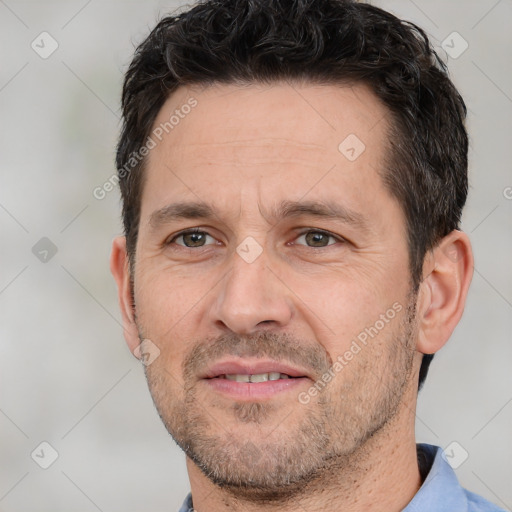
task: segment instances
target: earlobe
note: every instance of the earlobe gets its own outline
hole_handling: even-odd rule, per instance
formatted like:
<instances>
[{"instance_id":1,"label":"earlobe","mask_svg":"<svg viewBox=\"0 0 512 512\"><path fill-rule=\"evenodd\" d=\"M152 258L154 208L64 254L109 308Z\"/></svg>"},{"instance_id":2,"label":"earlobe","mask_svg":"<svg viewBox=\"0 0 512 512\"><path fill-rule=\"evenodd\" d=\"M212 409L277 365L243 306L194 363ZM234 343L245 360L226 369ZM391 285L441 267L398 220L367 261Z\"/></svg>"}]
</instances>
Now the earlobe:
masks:
<instances>
[{"instance_id":1,"label":"earlobe","mask_svg":"<svg viewBox=\"0 0 512 512\"><path fill-rule=\"evenodd\" d=\"M473 256L468 236L461 231L455 230L445 237L441 241L425 258L424 267L424 278L420 286L417 311L418 325L418 332L417 351L428 355L437 352L448 340L460 319L463 312L469 287L473 272Z\"/></svg>"},{"instance_id":2,"label":"earlobe","mask_svg":"<svg viewBox=\"0 0 512 512\"><path fill-rule=\"evenodd\" d=\"M133 353L140 343L133 307L128 256L126 250L126 240L124 236L114 238L110 260L110 269L118 288L118 299L122 315L123 327L123 334L130 350Z\"/></svg>"}]
</instances>

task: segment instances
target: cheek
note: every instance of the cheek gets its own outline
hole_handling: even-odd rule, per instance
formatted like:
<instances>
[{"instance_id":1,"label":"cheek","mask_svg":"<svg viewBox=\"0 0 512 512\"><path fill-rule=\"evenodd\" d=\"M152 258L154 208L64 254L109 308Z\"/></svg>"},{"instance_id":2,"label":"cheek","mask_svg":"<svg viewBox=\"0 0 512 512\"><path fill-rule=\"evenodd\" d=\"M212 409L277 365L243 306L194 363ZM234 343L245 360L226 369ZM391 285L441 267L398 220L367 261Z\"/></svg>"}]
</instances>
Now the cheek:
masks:
<instances>
[{"instance_id":1,"label":"cheek","mask_svg":"<svg viewBox=\"0 0 512 512\"><path fill-rule=\"evenodd\" d=\"M379 330L390 323L395 323L393 319L397 316L398 310L405 309L405 300L407 296L408 286L403 273L400 277L397 272L383 267L359 269L355 266L331 272L306 276L294 280L290 287L300 299L295 301L298 313L316 331L317 337L331 354L339 354L348 349L349 343L360 335L364 342L365 329L370 328L376 324Z\"/></svg>"},{"instance_id":2,"label":"cheek","mask_svg":"<svg viewBox=\"0 0 512 512\"><path fill-rule=\"evenodd\" d=\"M135 301L137 325L141 336L150 340L158 347L161 353L151 366L152 373L156 375L159 370L171 372L173 379L182 380L181 369L181 363L185 355L187 347L185 340L193 338L194 334L191 329L195 323L194 318L200 305L200 299L203 294L196 292L192 284L186 285L175 281L167 269L155 269L150 272L143 270L136 275L135 288Z\"/></svg>"},{"instance_id":3,"label":"cheek","mask_svg":"<svg viewBox=\"0 0 512 512\"><path fill-rule=\"evenodd\" d=\"M403 383L407 381L412 362L412 352L411 342L413 334L407 321L407 309L396 304L377 316L377 320L373 320L362 327L353 329L352 334L343 337L343 341L333 339L328 341L328 347L333 363L332 368L334 376L332 380L333 384L331 390L337 397L340 392L349 394L354 398L349 401L366 409L371 412L374 408L368 404L374 404L380 401L394 400L401 391Z\"/></svg>"},{"instance_id":4,"label":"cheek","mask_svg":"<svg viewBox=\"0 0 512 512\"><path fill-rule=\"evenodd\" d=\"M151 326L151 330L160 332L172 330L176 327L182 329L184 324L189 324L188 317L192 316L199 307L208 287L203 275L195 276L189 272L185 276L180 274L180 268L171 268L164 264L148 265L137 270L135 284L135 300L138 319L144 326Z\"/></svg>"}]
</instances>

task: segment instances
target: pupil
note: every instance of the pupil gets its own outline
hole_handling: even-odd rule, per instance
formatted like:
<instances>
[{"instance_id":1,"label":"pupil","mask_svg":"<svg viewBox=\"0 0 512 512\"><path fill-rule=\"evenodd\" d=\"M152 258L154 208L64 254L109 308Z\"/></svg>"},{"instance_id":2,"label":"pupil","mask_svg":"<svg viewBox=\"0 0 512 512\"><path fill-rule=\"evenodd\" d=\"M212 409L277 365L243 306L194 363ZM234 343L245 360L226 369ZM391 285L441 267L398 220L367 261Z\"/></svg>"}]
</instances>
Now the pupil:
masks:
<instances>
[{"instance_id":1,"label":"pupil","mask_svg":"<svg viewBox=\"0 0 512 512\"><path fill-rule=\"evenodd\" d=\"M204 234L200 233L189 233L184 236L184 239L185 245L190 247L199 246L203 245L204 239Z\"/></svg>"},{"instance_id":2,"label":"pupil","mask_svg":"<svg viewBox=\"0 0 512 512\"><path fill-rule=\"evenodd\" d=\"M326 246L327 244L328 238L325 234L317 232L311 232L306 235L306 241L307 241L309 245L318 246Z\"/></svg>"}]
</instances>

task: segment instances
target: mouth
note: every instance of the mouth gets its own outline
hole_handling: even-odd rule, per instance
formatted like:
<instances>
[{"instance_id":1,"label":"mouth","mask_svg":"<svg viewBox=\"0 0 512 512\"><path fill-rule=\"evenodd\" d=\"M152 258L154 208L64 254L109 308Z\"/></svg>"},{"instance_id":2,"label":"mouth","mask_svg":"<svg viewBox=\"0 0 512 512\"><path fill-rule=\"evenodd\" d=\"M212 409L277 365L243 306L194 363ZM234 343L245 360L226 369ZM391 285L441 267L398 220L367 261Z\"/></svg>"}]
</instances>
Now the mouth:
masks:
<instances>
[{"instance_id":1,"label":"mouth","mask_svg":"<svg viewBox=\"0 0 512 512\"><path fill-rule=\"evenodd\" d=\"M298 378L296 377L292 377L286 374L278 372L268 372L270 373L248 374L232 374L220 375L214 378L226 379L237 382L256 383L270 381L274 381L282 379Z\"/></svg>"},{"instance_id":2,"label":"mouth","mask_svg":"<svg viewBox=\"0 0 512 512\"><path fill-rule=\"evenodd\" d=\"M312 379L303 369L294 367L289 364L276 361L238 358L219 362L206 370L205 374L201 376L202 381L213 391L233 399L245 401L266 400L284 392L293 390Z\"/></svg>"}]
</instances>

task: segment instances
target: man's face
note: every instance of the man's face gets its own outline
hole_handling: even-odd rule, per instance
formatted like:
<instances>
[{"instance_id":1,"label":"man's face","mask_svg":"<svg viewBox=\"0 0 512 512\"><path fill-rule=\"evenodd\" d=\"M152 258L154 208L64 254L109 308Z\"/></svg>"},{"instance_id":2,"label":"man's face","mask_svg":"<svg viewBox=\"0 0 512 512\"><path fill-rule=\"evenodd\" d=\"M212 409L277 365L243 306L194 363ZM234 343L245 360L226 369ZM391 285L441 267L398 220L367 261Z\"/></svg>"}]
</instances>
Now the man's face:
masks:
<instances>
[{"instance_id":1,"label":"man's face","mask_svg":"<svg viewBox=\"0 0 512 512\"><path fill-rule=\"evenodd\" d=\"M411 388L414 351L414 306L411 295L405 218L397 202L385 188L380 174L385 162L388 121L386 110L366 87L268 85L218 85L204 90L181 88L169 98L157 117L155 129L175 115L169 133L159 130L147 162L134 276L135 311L140 338L152 340L161 353L146 369L151 394L166 427L186 453L212 480L229 488L249 483L267 496L310 479L335 464L341 464L374 433L391 421L406 401L404 392ZM192 96L198 103L192 108L183 108Z\"/></svg>"}]
</instances>

